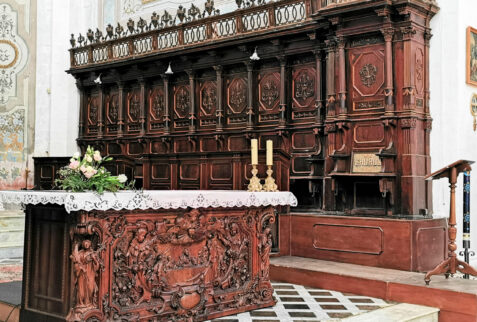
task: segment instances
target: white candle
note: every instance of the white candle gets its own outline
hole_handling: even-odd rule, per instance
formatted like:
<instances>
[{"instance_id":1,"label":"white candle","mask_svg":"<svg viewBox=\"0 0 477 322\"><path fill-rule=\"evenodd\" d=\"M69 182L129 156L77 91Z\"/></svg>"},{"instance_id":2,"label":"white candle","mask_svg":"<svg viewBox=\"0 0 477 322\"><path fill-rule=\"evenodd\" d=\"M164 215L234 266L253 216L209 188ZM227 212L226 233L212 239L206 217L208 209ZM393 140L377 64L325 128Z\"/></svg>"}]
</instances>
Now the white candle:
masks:
<instances>
[{"instance_id":1,"label":"white candle","mask_svg":"<svg viewBox=\"0 0 477 322\"><path fill-rule=\"evenodd\" d=\"M251 142L251 161L252 165L258 165L258 140L256 139L252 139Z\"/></svg>"},{"instance_id":2,"label":"white candle","mask_svg":"<svg viewBox=\"0 0 477 322\"><path fill-rule=\"evenodd\" d=\"M267 140L266 143L266 165L269 166L273 166L273 141L271 140Z\"/></svg>"}]
</instances>

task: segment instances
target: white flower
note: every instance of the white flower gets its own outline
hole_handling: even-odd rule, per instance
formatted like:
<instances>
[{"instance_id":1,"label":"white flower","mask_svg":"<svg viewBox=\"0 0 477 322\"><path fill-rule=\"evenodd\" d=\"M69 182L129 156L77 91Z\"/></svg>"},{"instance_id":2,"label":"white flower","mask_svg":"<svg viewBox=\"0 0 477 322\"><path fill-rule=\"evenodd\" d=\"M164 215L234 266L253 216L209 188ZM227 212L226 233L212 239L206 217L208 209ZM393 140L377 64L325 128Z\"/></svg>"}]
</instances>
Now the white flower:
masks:
<instances>
[{"instance_id":1,"label":"white flower","mask_svg":"<svg viewBox=\"0 0 477 322\"><path fill-rule=\"evenodd\" d=\"M119 176L117 177L119 182L121 183L125 183L128 179L126 175L122 174L119 174L121 175L117 175Z\"/></svg>"},{"instance_id":2,"label":"white flower","mask_svg":"<svg viewBox=\"0 0 477 322\"><path fill-rule=\"evenodd\" d=\"M100 152L96 150L93 155L94 160L97 161L101 161L102 158Z\"/></svg>"},{"instance_id":3,"label":"white flower","mask_svg":"<svg viewBox=\"0 0 477 322\"><path fill-rule=\"evenodd\" d=\"M89 155L85 155L85 158L83 158L87 161L85 162L91 163L92 161L92 157Z\"/></svg>"},{"instance_id":4,"label":"white flower","mask_svg":"<svg viewBox=\"0 0 477 322\"><path fill-rule=\"evenodd\" d=\"M79 152L75 152L73 155L73 156L74 159L78 159L80 157L80 153Z\"/></svg>"}]
</instances>

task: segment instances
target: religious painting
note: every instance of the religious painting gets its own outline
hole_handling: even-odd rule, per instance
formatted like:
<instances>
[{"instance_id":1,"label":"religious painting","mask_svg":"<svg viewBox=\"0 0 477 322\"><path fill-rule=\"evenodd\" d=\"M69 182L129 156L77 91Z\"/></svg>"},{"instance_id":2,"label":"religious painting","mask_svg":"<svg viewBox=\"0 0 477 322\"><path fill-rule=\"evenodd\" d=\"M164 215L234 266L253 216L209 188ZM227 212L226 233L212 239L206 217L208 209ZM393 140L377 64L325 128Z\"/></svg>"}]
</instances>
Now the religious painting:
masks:
<instances>
[{"instance_id":1,"label":"religious painting","mask_svg":"<svg viewBox=\"0 0 477 322\"><path fill-rule=\"evenodd\" d=\"M477 30L471 27L467 27L467 39L466 62L466 82L471 85L477 86Z\"/></svg>"},{"instance_id":2,"label":"religious painting","mask_svg":"<svg viewBox=\"0 0 477 322\"><path fill-rule=\"evenodd\" d=\"M474 93L472 96L471 103L471 113L473 117L474 121L473 122L473 130L476 131L477 129L477 94Z\"/></svg>"}]
</instances>

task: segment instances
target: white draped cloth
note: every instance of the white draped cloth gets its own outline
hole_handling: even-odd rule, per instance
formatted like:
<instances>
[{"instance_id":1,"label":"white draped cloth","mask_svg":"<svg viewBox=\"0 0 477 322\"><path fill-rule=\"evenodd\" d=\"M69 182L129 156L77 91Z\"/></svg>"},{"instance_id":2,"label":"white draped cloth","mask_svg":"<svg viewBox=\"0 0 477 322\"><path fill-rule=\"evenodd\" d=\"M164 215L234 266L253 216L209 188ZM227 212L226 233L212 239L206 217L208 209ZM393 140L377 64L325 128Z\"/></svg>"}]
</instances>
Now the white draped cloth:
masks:
<instances>
[{"instance_id":1,"label":"white draped cloth","mask_svg":"<svg viewBox=\"0 0 477 322\"><path fill-rule=\"evenodd\" d=\"M4 204L17 204L21 205L32 204L51 204L64 205L67 212L83 210L87 211L96 210L106 210L165 209L222 207L226 208L235 207L284 206L297 206L297 198L290 192L259 192L212 190L182 190L168 191L158 190L122 191L114 193L106 192L102 195L92 192L85 192L77 193L65 191L0 191L0 210Z\"/></svg>"}]
</instances>

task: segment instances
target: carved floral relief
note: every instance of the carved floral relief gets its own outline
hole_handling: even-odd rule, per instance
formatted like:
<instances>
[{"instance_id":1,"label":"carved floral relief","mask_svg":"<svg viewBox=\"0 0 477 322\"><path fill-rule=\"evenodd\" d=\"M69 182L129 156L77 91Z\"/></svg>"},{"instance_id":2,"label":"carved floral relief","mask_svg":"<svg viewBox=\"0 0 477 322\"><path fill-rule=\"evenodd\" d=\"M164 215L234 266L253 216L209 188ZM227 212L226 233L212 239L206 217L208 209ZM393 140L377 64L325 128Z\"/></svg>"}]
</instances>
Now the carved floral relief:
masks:
<instances>
[{"instance_id":1,"label":"carved floral relief","mask_svg":"<svg viewBox=\"0 0 477 322\"><path fill-rule=\"evenodd\" d=\"M156 120L161 120L161 122L164 115L165 102L164 101L164 94L161 88L154 88L156 89L150 91L149 95L149 99L150 113L153 119Z\"/></svg>"},{"instance_id":2,"label":"carved floral relief","mask_svg":"<svg viewBox=\"0 0 477 322\"><path fill-rule=\"evenodd\" d=\"M313 100L315 96L315 70L311 68L307 69L301 69L294 73L293 82L292 84L293 94L294 107L309 107L314 102Z\"/></svg>"},{"instance_id":3,"label":"carved floral relief","mask_svg":"<svg viewBox=\"0 0 477 322\"><path fill-rule=\"evenodd\" d=\"M140 101L139 92L136 90L128 94L128 111L129 117L131 122L137 122L139 119L141 106L140 105Z\"/></svg>"},{"instance_id":4,"label":"carved floral relief","mask_svg":"<svg viewBox=\"0 0 477 322\"><path fill-rule=\"evenodd\" d=\"M372 64L367 64L363 66L359 72L361 79L362 84L366 86L367 87L371 87L376 81L376 75L378 71L376 66Z\"/></svg>"},{"instance_id":5,"label":"carved floral relief","mask_svg":"<svg viewBox=\"0 0 477 322\"><path fill-rule=\"evenodd\" d=\"M259 85L259 90L260 102L263 108L267 110L272 110L278 105L279 101L279 93L280 81L278 73L271 73L264 76Z\"/></svg>"},{"instance_id":6,"label":"carved floral relief","mask_svg":"<svg viewBox=\"0 0 477 322\"><path fill-rule=\"evenodd\" d=\"M189 88L186 86L179 86L175 94L175 104L174 108L176 113L179 118L185 118L188 116L190 109L190 97Z\"/></svg>"},{"instance_id":7,"label":"carved floral relief","mask_svg":"<svg viewBox=\"0 0 477 322\"><path fill-rule=\"evenodd\" d=\"M233 113L237 114L241 113L245 109L247 101L247 84L243 78L234 78L228 88L228 105L230 109Z\"/></svg>"}]
</instances>

